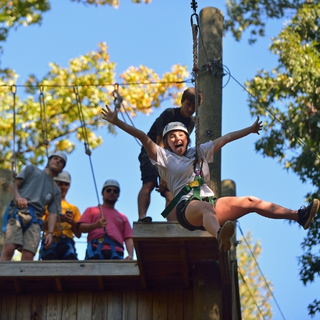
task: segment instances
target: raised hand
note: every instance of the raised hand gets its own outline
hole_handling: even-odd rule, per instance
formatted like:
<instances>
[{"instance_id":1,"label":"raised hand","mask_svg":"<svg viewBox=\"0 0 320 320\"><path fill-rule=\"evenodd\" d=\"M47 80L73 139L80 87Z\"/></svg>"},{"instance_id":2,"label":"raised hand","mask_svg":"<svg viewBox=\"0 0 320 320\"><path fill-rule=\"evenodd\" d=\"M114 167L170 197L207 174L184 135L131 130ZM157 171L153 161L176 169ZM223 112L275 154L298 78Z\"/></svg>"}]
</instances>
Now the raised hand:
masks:
<instances>
[{"instance_id":1,"label":"raised hand","mask_svg":"<svg viewBox=\"0 0 320 320\"><path fill-rule=\"evenodd\" d=\"M259 116L257 116L257 118L253 125L252 126L252 131L253 133L257 133L258 135L260 134L259 131L262 130L262 121L259 121Z\"/></svg>"},{"instance_id":2,"label":"raised hand","mask_svg":"<svg viewBox=\"0 0 320 320\"><path fill-rule=\"evenodd\" d=\"M118 115L118 111L116 107L114 111L113 111L110 109L108 105L107 104L105 109L102 109L102 119L103 119L113 124L115 124L115 123L118 118L117 113Z\"/></svg>"}]
</instances>

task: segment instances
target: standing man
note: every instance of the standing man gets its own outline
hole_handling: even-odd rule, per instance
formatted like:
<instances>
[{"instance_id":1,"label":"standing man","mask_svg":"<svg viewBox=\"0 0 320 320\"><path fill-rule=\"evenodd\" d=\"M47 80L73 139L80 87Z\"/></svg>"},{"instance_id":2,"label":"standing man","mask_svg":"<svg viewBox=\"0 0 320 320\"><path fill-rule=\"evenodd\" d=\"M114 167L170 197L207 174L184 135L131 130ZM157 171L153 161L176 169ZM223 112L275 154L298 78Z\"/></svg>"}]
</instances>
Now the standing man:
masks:
<instances>
[{"instance_id":1,"label":"standing man","mask_svg":"<svg viewBox=\"0 0 320 320\"><path fill-rule=\"evenodd\" d=\"M144 147L142 147L139 157L140 164L141 178L143 184L138 196L138 207L139 221L144 222L151 222L152 218L146 215L150 202L151 193L156 186L158 191L166 200L166 208L173 198L171 192L167 187L167 183L160 178L160 185L158 182L159 175L156 166L153 166ZM185 90L182 96L180 108L169 108L163 111L159 117L155 121L151 127L147 135L159 146L163 147L162 135L164 127L171 122L181 122L187 127L189 134L192 132L195 124L192 116L195 111L195 89L192 87ZM173 210L167 217L167 221L177 221L175 210ZM198 104L202 104L202 94L199 90L198 95Z\"/></svg>"},{"instance_id":2,"label":"standing man","mask_svg":"<svg viewBox=\"0 0 320 320\"><path fill-rule=\"evenodd\" d=\"M124 252L123 242L129 255L124 259L133 260L133 248L132 229L127 217L115 209L115 204L119 198L120 186L116 180L110 179L105 182L102 189L103 204L101 206L87 208L78 222L80 232L84 233L88 233L87 242L88 242L85 260L123 259L123 250Z\"/></svg>"},{"instance_id":3,"label":"standing man","mask_svg":"<svg viewBox=\"0 0 320 320\"><path fill-rule=\"evenodd\" d=\"M66 195L69 190L71 182L71 176L68 171L63 171L54 179L60 190L62 199L61 204L62 210L59 222L59 216L54 231L52 246L48 249L43 248L40 254L42 260L78 260L74 240L73 241L74 235L78 238L82 237L77 222L80 219L81 215L78 208L72 204L68 203L66 200ZM47 210L43 218L44 222L43 227L47 236L48 232L48 226L49 214Z\"/></svg>"},{"instance_id":4,"label":"standing man","mask_svg":"<svg viewBox=\"0 0 320 320\"><path fill-rule=\"evenodd\" d=\"M58 151L53 153L49 156L46 168L42 171L33 165L27 165L19 174L9 187L14 199L11 204L7 207L4 217L3 223L4 241L4 246L0 261L10 261L16 249L20 250L22 254L21 260L32 260L37 250L40 241L42 218L45 210L45 206L48 206L49 214L48 229L49 231L44 241L44 248L50 248L53 240L53 233L57 218L57 212L61 213L61 193L53 178L57 176L65 166L67 158L64 152Z\"/></svg>"}]
</instances>

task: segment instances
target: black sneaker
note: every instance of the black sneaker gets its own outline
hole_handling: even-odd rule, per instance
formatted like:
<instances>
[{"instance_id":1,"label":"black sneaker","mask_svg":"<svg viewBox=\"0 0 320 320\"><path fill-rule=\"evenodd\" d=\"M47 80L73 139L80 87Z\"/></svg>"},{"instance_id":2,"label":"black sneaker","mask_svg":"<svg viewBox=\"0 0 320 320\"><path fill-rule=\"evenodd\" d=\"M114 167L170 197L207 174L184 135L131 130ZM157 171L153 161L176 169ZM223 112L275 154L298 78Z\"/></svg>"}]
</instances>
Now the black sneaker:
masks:
<instances>
[{"instance_id":1,"label":"black sneaker","mask_svg":"<svg viewBox=\"0 0 320 320\"><path fill-rule=\"evenodd\" d=\"M320 203L318 199L313 199L312 201L307 207L303 206L298 210L298 222L305 230L308 229L315 216L318 211Z\"/></svg>"},{"instance_id":2,"label":"black sneaker","mask_svg":"<svg viewBox=\"0 0 320 320\"><path fill-rule=\"evenodd\" d=\"M233 235L235 230L234 223L231 221L226 221L225 223L220 229L217 234L217 238L219 245L219 249L220 251L225 252L229 250L231 246L231 242L230 239Z\"/></svg>"}]
</instances>

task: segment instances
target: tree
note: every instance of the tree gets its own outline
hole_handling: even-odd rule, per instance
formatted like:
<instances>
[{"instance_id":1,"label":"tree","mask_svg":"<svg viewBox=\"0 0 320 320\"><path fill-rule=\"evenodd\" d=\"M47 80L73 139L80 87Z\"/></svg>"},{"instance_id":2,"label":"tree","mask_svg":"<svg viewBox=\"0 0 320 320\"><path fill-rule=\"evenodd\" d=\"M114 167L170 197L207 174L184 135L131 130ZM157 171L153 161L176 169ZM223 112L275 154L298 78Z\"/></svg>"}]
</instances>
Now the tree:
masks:
<instances>
[{"instance_id":1,"label":"tree","mask_svg":"<svg viewBox=\"0 0 320 320\"><path fill-rule=\"evenodd\" d=\"M241 37L241 25L245 28L251 25L264 26L257 17L262 13L261 6L265 5L264 9L267 16L279 17L283 15L283 11L277 13L270 9L268 3L272 3L277 10L285 3L287 9L291 7L292 18L287 23L278 36L272 39L271 52L279 56L278 65L272 71L260 70L252 80L246 82L246 86L249 92L249 104L252 114L260 116L264 121L264 132L256 144L256 150L264 156L275 158L287 169L297 174L302 182L310 181L314 188L306 196L309 200L313 197L319 197L320 191L319 149L320 139L320 38L320 4L312 1L301 2L295 1L288 2L280 1L265 2L253 1L242 1L240 8L231 8L235 12L240 12L238 22L240 26L238 36ZM320 277L320 258L319 254L320 236L320 216L317 215L302 244L303 254L299 261L301 266L300 277L304 284L312 283L316 277ZM308 306L310 316L320 311L320 301L316 299ZM248 21L242 17L253 13L253 20ZM249 4L246 8L243 3ZM258 33L264 35L259 29Z\"/></svg>"},{"instance_id":2,"label":"tree","mask_svg":"<svg viewBox=\"0 0 320 320\"><path fill-rule=\"evenodd\" d=\"M88 149L93 149L102 144L102 138L97 136L94 132L100 127L106 124L100 120L101 100L108 104L112 103L116 80L115 63L109 60L108 49L106 43L98 43L98 51L92 51L70 61L68 68L63 68L57 64L50 64L51 70L42 78L38 80L35 76L30 75L24 86L29 97L22 99L21 90L15 86L17 76L15 72L8 68L0 71L0 84L2 88L0 95L0 127L1 137L0 168L10 168L13 158L18 170L28 162L35 164L43 164L46 160L46 150L64 150L69 153L73 151L75 147L74 137L87 144ZM133 116L138 112L149 113L153 107L159 107L163 99L172 98L176 105L181 97L179 91L185 87L184 81L188 75L186 67L176 64L161 77L152 70L145 66L131 67L118 76L122 81L121 86L116 86L118 94L123 97L122 110ZM41 22L43 13L51 8L48 1L14 1L0 3L4 21L9 25L8 29L27 20L29 24ZM78 2L88 4L117 6L120 1L112 0L87 0ZM111 133L115 133L113 126L108 123L108 128ZM141 3L141 0L132 0L136 3ZM143 0L147 4L150 0ZM46 142L50 142L49 148Z\"/></svg>"},{"instance_id":3,"label":"tree","mask_svg":"<svg viewBox=\"0 0 320 320\"><path fill-rule=\"evenodd\" d=\"M261 273L257 264L259 258L261 253L261 244L259 240L254 244L251 233L249 230L247 234L239 239L239 244L237 247L239 291L240 297L242 318L247 320L268 319L272 319L272 313L270 301L271 295L269 288L273 288L271 282L265 279Z\"/></svg>"}]
</instances>

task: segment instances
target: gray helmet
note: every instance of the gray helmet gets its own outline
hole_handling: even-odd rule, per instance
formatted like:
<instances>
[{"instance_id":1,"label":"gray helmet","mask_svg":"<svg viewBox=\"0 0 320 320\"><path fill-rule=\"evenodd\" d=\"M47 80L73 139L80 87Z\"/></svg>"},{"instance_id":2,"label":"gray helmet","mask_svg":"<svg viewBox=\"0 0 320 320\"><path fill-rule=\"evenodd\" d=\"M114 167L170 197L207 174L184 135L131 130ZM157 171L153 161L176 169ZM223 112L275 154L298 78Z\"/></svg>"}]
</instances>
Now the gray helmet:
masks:
<instances>
[{"instance_id":1,"label":"gray helmet","mask_svg":"<svg viewBox=\"0 0 320 320\"><path fill-rule=\"evenodd\" d=\"M120 187L119 183L115 180L114 179L110 179L106 181L103 186L102 191L105 190L103 189L109 186L117 187L119 190L120 192Z\"/></svg>"},{"instance_id":2,"label":"gray helmet","mask_svg":"<svg viewBox=\"0 0 320 320\"><path fill-rule=\"evenodd\" d=\"M64 166L62 167L65 167L67 160L67 155L62 151L56 151L51 154L50 155L48 159L50 160L51 157L56 156L57 156L64 160Z\"/></svg>"},{"instance_id":3,"label":"gray helmet","mask_svg":"<svg viewBox=\"0 0 320 320\"><path fill-rule=\"evenodd\" d=\"M59 176L54 177L55 182L56 181L59 181L64 182L71 183L71 175L66 171L62 171L62 172L57 175Z\"/></svg>"},{"instance_id":4,"label":"gray helmet","mask_svg":"<svg viewBox=\"0 0 320 320\"><path fill-rule=\"evenodd\" d=\"M189 133L187 128L183 123L179 122L169 122L165 127L163 131L162 137L164 137L168 132L175 131L181 131L185 132L189 137Z\"/></svg>"}]
</instances>

